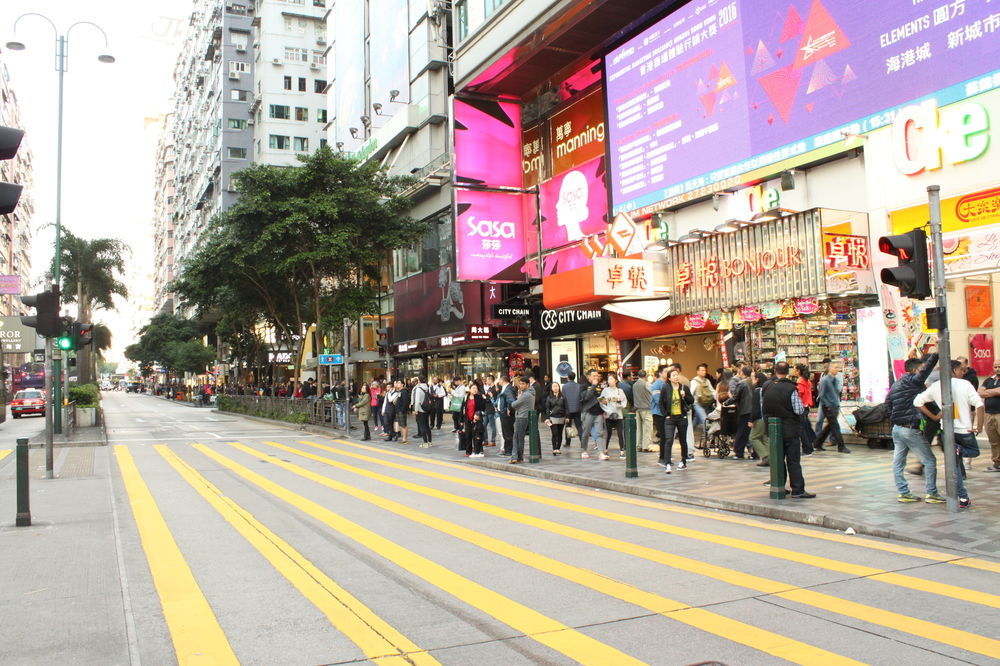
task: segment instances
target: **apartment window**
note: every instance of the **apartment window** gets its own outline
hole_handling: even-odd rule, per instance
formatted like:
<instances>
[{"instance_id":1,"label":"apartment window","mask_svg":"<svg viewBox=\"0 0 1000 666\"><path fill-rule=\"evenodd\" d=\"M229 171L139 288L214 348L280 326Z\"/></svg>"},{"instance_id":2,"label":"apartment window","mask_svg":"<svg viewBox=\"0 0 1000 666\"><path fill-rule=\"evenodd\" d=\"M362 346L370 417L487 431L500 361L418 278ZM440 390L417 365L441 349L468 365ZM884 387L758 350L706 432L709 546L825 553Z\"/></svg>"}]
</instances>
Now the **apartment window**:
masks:
<instances>
[{"instance_id":1,"label":"apartment window","mask_svg":"<svg viewBox=\"0 0 1000 666\"><path fill-rule=\"evenodd\" d=\"M238 130L242 130L246 129L247 125L247 121L244 119L233 118L229 118L227 125L228 129Z\"/></svg>"},{"instance_id":2,"label":"apartment window","mask_svg":"<svg viewBox=\"0 0 1000 666\"><path fill-rule=\"evenodd\" d=\"M321 148L326 146L329 144L328 143L327 139L321 138L319 141L320 146Z\"/></svg>"},{"instance_id":3,"label":"apartment window","mask_svg":"<svg viewBox=\"0 0 1000 666\"><path fill-rule=\"evenodd\" d=\"M326 58L323 51L313 50L312 53L312 64L326 64Z\"/></svg>"},{"instance_id":4,"label":"apartment window","mask_svg":"<svg viewBox=\"0 0 1000 666\"><path fill-rule=\"evenodd\" d=\"M325 7L325 0L313 0L313 6L316 7Z\"/></svg>"},{"instance_id":5,"label":"apartment window","mask_svg":"<svg viewBox=\"0 0 1000 666\"><path fill-rule=\"evenodd\" d=\"M314 79L314 93L323 93L325 90L327 84L326 80L320 79Z\"/></svg>"},{"instance_id":6,"label":"apartment window","mask_svg":"<svg viewBox=\"0 0 1000 666\"><path fill-rule=\"evenodd\" d=\"M269 146L271 149L284 150L288 150L290 146L290 137L278 135L269 135Z\"/></svg>"},{"instance_id":7,"label":"apartment window","mask_svg":"<svg viewBox=\"0 0 1000 666\"><path fill-rule=\"evenodd\" d=\"M245 62L237 61L233 60L229 62L229 70L231 73L234 72L244 73L249 72L250 68L249 63Z\"/></svg>"},{"instance_id":8,"label":"apartment window","mask_svg":"<svg viewBox=\"0 0 1000 666\"><path fill-rule=\"evenodd\" d=\"M246 148L232 147L227 147L227 158L232 159L246 159L247 156L247 152Z\"/></svg>"},{"instance_id":9,"label":"apartment window","mask_svg":"<svg viewBox=\"0 0 1000 666\"><path fill-rule=\"evenodd\" d=\"M286 16L284 19L284 25L286 33L297 34L304 34L306 30L306 19L291 17Z\"/></svg>"},{"instance_id":10,"label":"apartment window","mask_svg":"<svg viewBox=\"0 0 1000 666\"><path fill-rule=\"evenodd\" d=\"M298 77L298 90L304 93L307 89L307 79L303 77Z\"/></svg>"},{"instance_id":11,"label":"apartment window","mask_svg":"<svg viewBox=\"0 0 1000 666\"><path fill-rule=\"evenodd\" d=\"M289 4L298 5L304 5L304 0L280 0Z\"/></svg>"},{"instance_id":12,"label":"apartment window","mask_svg":"<svg viewBox=\"0 0 1000 666\"><path fill-rule=\"evenodd\" d=\"M460 42L468 36L469 30L468 1L466 0L457 0L454 4L455 13L457 17L458 27L458 38Z\"/></svg>"},{"instance_id":13,"label":"apartment window","mask_svg":"<svg viewBox=\"0 0 1000 666\"><path fill-rule=\"evenodd\" d=\"M488 17L504 4L506 0L484 0L485 8L485 16Z\"/></svg>"},{"instance_id":14,"label":"apartment window","mask_svg":"<svg viewBox=\"0 0 1000 666\"><path fill-rule=\"evenodd\" d=\"M250 100L252 94L251 91L245 90L237 90L235 89L230 91L232 100L245 102Z\"/></svg>"},{"instance_id":15,"label":"apartment window","mask_svg":"<svg viewBox=\"0 0 1000 666\"><path fill-rule=\"evenodd\" d=\"M291 62L308 62L309 53L307 49L295 47L285 47L284 52L284 60Z\"/></svg>"},{"instance_id":16,"label":"apartment window","mask_svg":"<svg viewBox=\"0 0 1000 666\"><path fill-rule=\"evenodd\" d=\"M317 25L315 32L316 41L320 43L326 43L326 32L325 27L321 25Z\"/></svg>"},{"instance_id":17,"label":"apartment window","mask_svg":"<svg viewBox=\"0 0 1000 666\"><path fill-rule=\"evenodd\" d=\"M286 105L275 105L273 104L269 106L269 117L279 119L290 119L290 107Z\"/></svg>"},{"instance_id":18,"label":"apartment window","mask_svg":"<svg viewBox=\"0 0 1000 666\"><path fill-rule=\"evenodd\" d=\"M284 85L283 86L285 90L292 90L292 84L293 80L291 76L283 76Z\"/></svg>"},{"instance_id":19,"label":"apartment window","mask_svg":"<svg viewBox=\"0 0 1000 666\"><path fill-rule=\"evenodd\" d=\"M327 121L327 109L323 108L319 108L317 111L317 122L325 124Z\"/></svg>"},{"instance_id":20,"label":"apartment window","mask_svg":"<svg viewBox=\"0 0 1000 666\"><path fill-rule=\"evenodd\" d=\"M234 31L230 31L231 42L237 50L244 51L247 49L248 41L248 37L247 33Z\"/></svg>"},{"instance_id":21,"label":"apartment window","mask_svg":"<svg viewBox=\"0 0 1000 666\"><path fill-rule=\"evenodd\" d=\"M308 109L301 107L295 107L295 120L300 121L308 121Z\"/></svg>"},{"instance_id":22,"label":"apartment window","mask_svg":"<svg viewBox=\"0 0 1000 666\"><path fill-rule=\"evenodd\" d=\"M309 149L308 142L309 144L308 138L302 137L294 137L294 150L297 152L307 152Z\"/></svg>"},{"instance_id":23,"label":"apartment window","mask_svg":"<svg viewBox=\"0 0 1000 666\"><path fill-rule=\"evenodd\" d=\"M247 6L243 4L232 2L226 4L225 9L226 13L236 15L243 16L247 16Z\"/></svg>"}]
</instances>

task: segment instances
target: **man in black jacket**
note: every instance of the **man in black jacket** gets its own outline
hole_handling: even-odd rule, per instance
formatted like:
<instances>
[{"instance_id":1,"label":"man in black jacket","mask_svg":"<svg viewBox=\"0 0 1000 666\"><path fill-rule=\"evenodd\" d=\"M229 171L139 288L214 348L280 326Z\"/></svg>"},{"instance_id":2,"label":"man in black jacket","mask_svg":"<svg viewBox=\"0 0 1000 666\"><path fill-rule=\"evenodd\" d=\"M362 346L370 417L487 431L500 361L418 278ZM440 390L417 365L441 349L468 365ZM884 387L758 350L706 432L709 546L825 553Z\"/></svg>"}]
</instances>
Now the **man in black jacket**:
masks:
<instances>
[{"instance_id":1,"label":"man in black jacket","mask_svg":"<svg viewBox=\"0 0 1000 666\"><path fill-rule=\"evenodd\" d=\"M785 362L780 362L774 365L774 378L762 388L763 417L768 418L779 418L782 423L782 433L786 472L791 485L791 497L797 499L811 499L817 495L805 491L804 482L801 465L801 448L799 432L802 423L801 416L805 409L797 390L796 383L788 379L789 365Z\"/></svg>"},{"instance_id":2,"label":"man in black jacket","mask_svg":"<svg viewBox=\"0 0 1000 666\"><path fill-rule=\"evenodd\" d=\"M905 374L893 384L884 403L886 414L892 424L892 435L894 444L893 473L898 492L897 501L901 503L919 502L920 498L910 492L904 473L908 453L912 451L920 460L924 467L925 489L926 493L924 499L925 503L941 503L945 501L938 493L936 485L936 459L925 436L920 429L922 415L913 404L915 398L926 389L926 382L938 360L938 354L931 354L925 360L909 359L904 364Z\"/></svg>"},{"instance_id":3,"label":"man in black jacket","mask_svg":"<svg viewBox=\"0 0 1000 666\"><path fill-rule=\"evenodd\" d=\"M731 394L737 405L738 427L734 445L734 457L738 459L746 459L746 450L749 440L751 425L753 389L751 382L751 368L745 364L739 368L737 375L739 381L735 385L735 389L731 388Z\"/></svg>"}]
</instances>

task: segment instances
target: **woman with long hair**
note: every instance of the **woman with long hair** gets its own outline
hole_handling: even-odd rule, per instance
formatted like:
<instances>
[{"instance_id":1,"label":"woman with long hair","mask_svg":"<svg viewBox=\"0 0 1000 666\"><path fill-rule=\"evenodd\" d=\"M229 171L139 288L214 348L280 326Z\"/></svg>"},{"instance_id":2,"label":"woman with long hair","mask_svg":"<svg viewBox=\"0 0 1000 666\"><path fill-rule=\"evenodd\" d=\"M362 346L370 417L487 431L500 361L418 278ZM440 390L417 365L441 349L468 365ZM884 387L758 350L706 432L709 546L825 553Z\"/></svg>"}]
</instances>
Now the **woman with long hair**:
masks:
<instances>
[{"instance_id":1,"label":"woman with long hair","mask_svg":"<svg viewBox=\"0 0 1000 666\"><path fill-rule=\"evenodd\" d=\"M465 395L460 413L462 421L462 432L460 436L460 450L464 450L467 457L484 457L483 450L483 437L485 430L485 425L482 421L485 404L485 399L479 388L478 384L470 381Z\"/></svg>"},{"instance_id":2,"label":"woman with long hair","mask_svg":"<svg viewBox=\"0 0 1000 666\"><path fill-rule=\"evenodd\" d=\"M364 427L364 434L361 441L367 441L371 439L369 424L372 412L370 389L369 384L363 384L359 391L353 407Z\"/></svg>"},{"instance_id":3,"label":"woman with long hair","mask_svg":"<svg viewBox=\"0 0 1000 666\"><path fill-rule=\"evenodd\" d=\"M561 455L561 449L564 429L568 412L565 398L562 393L561 385L557 382L553 382L545 400L545 423L550 427L552 438L552 452L554 456Z\"/></svg>"},{"instance_id":4,"label":"woman with long hair","mask_svg":"<svg viewBox=\"0 0 1000 666\"><path fill-rule=\"evenodd\" d=\"M614 372L609 372L607 376L608 386L603 389L600 396L600 401L605 421L605 438L604 449L600 456L600 460L609 460L608 451L612 432L616 431L620 452L620 458L625 459L623 410L627 403L627 397L623 389L618 387L618 375Z\"/></svg>"}]
</instances>

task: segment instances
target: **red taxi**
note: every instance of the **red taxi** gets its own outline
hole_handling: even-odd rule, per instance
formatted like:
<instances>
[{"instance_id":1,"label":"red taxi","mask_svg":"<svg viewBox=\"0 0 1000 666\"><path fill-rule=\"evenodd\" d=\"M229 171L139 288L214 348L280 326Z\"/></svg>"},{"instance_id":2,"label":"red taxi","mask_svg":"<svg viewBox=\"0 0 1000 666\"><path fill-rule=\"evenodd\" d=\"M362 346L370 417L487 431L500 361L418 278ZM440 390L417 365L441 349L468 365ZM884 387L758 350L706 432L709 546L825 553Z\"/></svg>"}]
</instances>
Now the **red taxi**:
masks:
<instances>
[{"instance_id":1,"label":"red taxi","mask_svg":"<svg viewBox=\"0 0 1000 666\"><path fill-rule=\"evenodd\" d=\"M44 415L46 410L44 392L37 389L27 389L16 392L10 405L12 417L16 419L25 414L35 414Z\"/></svg>"}]
</instances>

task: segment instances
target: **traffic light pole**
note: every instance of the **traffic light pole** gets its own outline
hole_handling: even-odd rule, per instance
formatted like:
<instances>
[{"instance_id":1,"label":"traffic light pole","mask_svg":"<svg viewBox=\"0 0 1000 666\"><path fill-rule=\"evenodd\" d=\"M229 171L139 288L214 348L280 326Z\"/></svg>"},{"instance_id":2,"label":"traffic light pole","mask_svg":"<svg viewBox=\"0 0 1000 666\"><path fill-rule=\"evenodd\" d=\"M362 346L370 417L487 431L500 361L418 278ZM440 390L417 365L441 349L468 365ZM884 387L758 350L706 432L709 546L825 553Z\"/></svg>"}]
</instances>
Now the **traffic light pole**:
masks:
<instances>
[{"instance_id":1,"label":"traffic light pole","mask_svg":"<svg viewBox=\"0 0 1000 666\"><path fill-rule=\"evenodd\" d=\"M45 452L46 464L46 478L54 478L53 426L53 422L55 411L54 405L45 410L46 432L46 448ZM52 338L45 337L45 357L46 355L44 386L47 396L52 396L53 377L52 352L53 345Z\"/></svg>"},{"instance_id":2,"label":"traffic light pole","mask_svg":"<svg viewBox=\"0 0 1000 666\"><path fill-rule=\"evenodd\" d=\"M935 304L942 314L942 326L938 330L939 367L941 382L941 406L942 454L944 459L947 507L950 512L958 512L957 485L957 457L955 453L953 396L951 382L951 361L950 338L946 306L947 302L945 271L942 240L942 227L940 203L940 186L932 185L927 188L929 199L931 242L933 258L935 289Z\"/></svg>"}]
</instances>

